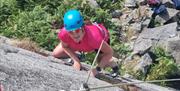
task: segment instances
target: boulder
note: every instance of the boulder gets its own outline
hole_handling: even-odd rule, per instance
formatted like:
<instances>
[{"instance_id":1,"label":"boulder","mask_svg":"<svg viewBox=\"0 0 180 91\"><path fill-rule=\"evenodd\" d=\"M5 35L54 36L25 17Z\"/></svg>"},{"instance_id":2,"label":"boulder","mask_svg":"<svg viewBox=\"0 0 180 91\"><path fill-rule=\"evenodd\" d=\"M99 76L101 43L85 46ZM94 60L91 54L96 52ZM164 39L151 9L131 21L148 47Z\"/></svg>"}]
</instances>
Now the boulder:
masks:
<instances>
[{"instance_id":1,"label":"boulder","mask_svg":"<svg viewBox=\"0 0 180 91\"><path fill-rule=\"evenodd\" d=\"M178 43L179 41L179 37L178 38L179 34L180 32L175 30L177 29L176 28L177 24L175 23L173 23L169 24L155 28L149 29L142 31L142 32L136 40L134 44L134 46L133 51L137 53L139 52L143 52L147 50L148 48L156 46L160 46L166 49L168 44L172 44L171 43L172 42L172 38L173 38L177 37L178 39L175 39L178 40L178 41L173 40L174 43L173 44L176 44L176 48L180 48L180 45ZM172 54L175 54L171 51L174 48L172 47L170 47L172 45L169 45L169 47L171 48L169 48L170 50L167 50L168 51L170 51L171 55ZM177 59L179 58L174 58Z\"/></svg>"},{"instance_id":2,"label":"boulder","mask_svg":"<svg viewBox=\"0 0 180 91\"><path fill-rule=\"evenodd\" d=\"M168 39L166 50L171 53L174 58L175 58L176 62L180 64L180 38L177 37L175 38Z\"/></svg>"},{"instance_id":3,"label":"boulder","mask_svg":"<svg viewBox=\"0 0 180 91\"><path fill-rule=\"evenodd\" d=\"M136 70L140 70L144 73L142 74L147 74L148 69L152 63L152 60L149 54L147 53L144 55L143 55L139 61L139 62L135 67L134 69Z\"/></svg>"}]
</instances>

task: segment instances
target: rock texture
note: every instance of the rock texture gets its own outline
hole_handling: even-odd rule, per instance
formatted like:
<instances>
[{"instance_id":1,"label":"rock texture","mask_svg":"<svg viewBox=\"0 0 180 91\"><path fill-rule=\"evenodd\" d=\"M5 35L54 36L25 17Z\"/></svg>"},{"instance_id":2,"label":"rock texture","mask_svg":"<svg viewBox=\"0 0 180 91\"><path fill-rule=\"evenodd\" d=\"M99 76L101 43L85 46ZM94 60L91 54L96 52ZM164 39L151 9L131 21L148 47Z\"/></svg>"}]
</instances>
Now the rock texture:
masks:
<instances>
[{"instance_id":1,"label":"rock texture","mask_svg":"<svg viewBox=\"0 0 180 91\"><path fill-rule=\"evenodd\" d=\"M90 8L97 8L101 7L97 4L96 0L86 0L88 1L90 6L92 7Z\"/></svg>"},{"instance_id":2,"label":"rock texture","mask_svg":"<svg viewBox=\"0 0 180 91\"><path fill-rule=\"evenodd\" d=\"M141 52L145 51L149 48L151 47L158 46L165 47L163 48L167 49L167 51L171 53L178 63L180 62L179 58L178 57L180 56L178 56L180 53L180 49L179 51L180 45L178 41L180 40L179 33L180 35L180 32L175 30L177 29L176 28L177 24L176 23L172 23L170 24L169 24L159 27L145 30L141 33L137 39L134 44L134 51L137 52ZM176 50L177 51L172 51L172 50Z\"/></svg>"},{"instance_id":3,"label":"rock texture","mask_svg":"<svg viewBox=\"0 0 180 91\"><path fill-rule=\"evenodd\" d=\"M81 84L86 81L87 77L87 72L83 71L76 71L73 67L62 65L64 64L57 63L54 61L60 61L60 60L53 57L48 57L42 56L32 52L18 48L5 44L1 42L0 45L0 82L2 85L5 91L62 91L79 90ZM91 87L96 87L98 86L111 85L107 83L94 78L90 78L88 83L90 88ZM115 87L112 88L100 89L95 90L98 91L123 91L122 89Z\"/></svg>"}]
</instances>

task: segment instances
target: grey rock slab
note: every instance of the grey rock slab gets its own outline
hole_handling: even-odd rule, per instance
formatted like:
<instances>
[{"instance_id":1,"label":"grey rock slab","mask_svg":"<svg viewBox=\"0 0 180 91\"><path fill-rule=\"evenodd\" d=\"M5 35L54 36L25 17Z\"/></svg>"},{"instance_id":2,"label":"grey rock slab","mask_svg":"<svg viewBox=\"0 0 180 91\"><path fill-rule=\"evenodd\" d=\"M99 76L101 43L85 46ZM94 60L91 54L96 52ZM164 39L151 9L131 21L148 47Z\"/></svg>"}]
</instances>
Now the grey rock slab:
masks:
<instances>
[{"instance_id":1,"label":"grey rock slab","mask_svg":"<svg viewBox=\"0 0 180 91\"><path fill-rule=\"evenodd\" d=\"M53 60L46 57L42 56L32 52L11 46L3 44L0 44L0 82L3 86L5 90L6 91L59 91L63 90L67 91L74 90L78 91L82 83L86 81L87 77L87 72L83 71L77 71L72 67L52 62L50 61ZM108 83L101 81L92 77L91 76L88 82L90 88L91 87L110 85ZM123 91L122 89L115 87L111 88L107 88L94 90L97 91Z\"/></svg>"},{"instance_id":2,"label":"grey rock slab","mask_svg":"<svg viewBox=\"0 0 180 91\"><path fill-rule=\"evenodd\" d=\"M175 23L171 23L173 24L167 24L167 25L155 28L148 29L143 31L142 32L139 36L135 42L134 47L135 52L137 50L139 51L140 50L142 51L147 49L148 48L150 47L148 46L153 46L159 44L163 45L163 44L168 41L166 40L172 37L177 36L177 33L176 28L177 24Z\"/></svg>"},{"instance_id":3,"label":"grey rock slab","mask_svg":"<svg viewBox=\"0 0 180 91\"><path fill-rule=\"evenodd\" d=\"M0 36L0 43L7 43L5 42L9 41L9 39L3 36Z\"/></svg>"},{"instance_id":4,"label":"grey rock slab","mask_svg":"<svg viewBox=\"0 0 180 91\"><path fill-rule=\"evenodd\" d=\"M148 83L147 82L145 83L146 82L139 84L135 84L135 86L142 88L144 88L140 91L180 91L172 88L171 88L159 86L154 84ZM129 80L130 81L139 83L137 82L144 82L139 80L129 78L125 78Z\"/></svg>"},{"instance_id":5,"label":"grey rock slab","mask_svg":"<svg viewBox=\"0 0 180 91\"><path fill-rule=\"evenodd\" d=\"M148 29L143 31L142 32L135 41L133 51L137 53L139 52L143 52L147 50L149 48L156 46L160 46L166 49L169 49L166 51L170 51L170 52L175 58L176 59L179 59L175 57L177 57L177 55L174 55L174 50L179 50L180 46L179 47L180 43L179 45L179 38L178 39L178 40L172 40L173 38L178 37L179 37L179 33L179 31L176 31L176 27L177 25L176 23L172 23L170 24L169 24L155 28ZM171 51L172 49L173 51Z\"/></svg>"},{"instance_id":6,"label":"grey rock slab","mask_svg":"<svg viewBox=\"0 0 180 91\"><path fill-rule=\"evenodd\" d=\"M167 10L169 14L170 17L172 17L177 13L180 11L175 9L169 8L167 8Z\"/></svg>"},{"instance_id":7,"label":"grey rock slab","mask_svg":"<svg viewBox=\"0 0 180 91\"><path fill-rule=\"evenodd\" d=\"M171 38L167 40L167 45L166 50L171 53L174 58L175 58L176 62L180 64L180 38L178 37L174 37L176 38Z\"/></svg>"},{"instance_id":8,"label":"grey rock slab","mask_svg":"<svg viewBox=\"0 0 180 91\"><path fill-rule=\"evenodd\" d=\"M135 67L136 70L140 70L144 73L142 74L146 74L148 69L152 63L152 60L149 54L147 52L146 54L142 56L139 62Z\"/></svg>"}]
</instances>

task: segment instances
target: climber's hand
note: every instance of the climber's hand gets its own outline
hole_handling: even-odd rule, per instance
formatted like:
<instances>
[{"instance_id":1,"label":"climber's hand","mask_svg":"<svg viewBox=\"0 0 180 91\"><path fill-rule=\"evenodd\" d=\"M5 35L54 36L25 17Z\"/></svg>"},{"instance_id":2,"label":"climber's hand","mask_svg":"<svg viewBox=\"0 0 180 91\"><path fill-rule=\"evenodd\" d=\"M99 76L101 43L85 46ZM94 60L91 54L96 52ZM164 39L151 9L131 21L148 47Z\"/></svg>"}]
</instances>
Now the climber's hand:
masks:
<instances>
[{"instance_id":1,"label":"climber's hand","mask_svg":"<svg viewBox=\"0 0 180 91\"><path fill-rule=\"evenodd\" d=\"M76 70L80 70L81 68L81 63L79 62L74 62L73 66Z\"/></svg>"}]
</instances>

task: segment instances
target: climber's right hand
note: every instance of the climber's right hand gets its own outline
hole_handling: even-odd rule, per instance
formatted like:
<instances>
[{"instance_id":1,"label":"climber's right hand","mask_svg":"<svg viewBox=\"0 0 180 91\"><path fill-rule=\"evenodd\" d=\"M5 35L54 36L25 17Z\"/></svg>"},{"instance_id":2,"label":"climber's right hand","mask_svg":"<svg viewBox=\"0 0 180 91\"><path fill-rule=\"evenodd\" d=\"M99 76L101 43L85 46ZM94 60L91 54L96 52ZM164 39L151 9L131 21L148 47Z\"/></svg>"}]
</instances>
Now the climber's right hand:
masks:
<instances>
[{"instance_id":1,"label":"climber's right hand","mask_svg":"<svg viewBox=\"0 0 180 91\"><path fill-rule=\"evenodd\" d=\"M81 68L81 63L79 62L74 62L73 66L76 70L80 70Z\"/></svg>"}]
</instances>

